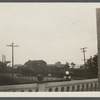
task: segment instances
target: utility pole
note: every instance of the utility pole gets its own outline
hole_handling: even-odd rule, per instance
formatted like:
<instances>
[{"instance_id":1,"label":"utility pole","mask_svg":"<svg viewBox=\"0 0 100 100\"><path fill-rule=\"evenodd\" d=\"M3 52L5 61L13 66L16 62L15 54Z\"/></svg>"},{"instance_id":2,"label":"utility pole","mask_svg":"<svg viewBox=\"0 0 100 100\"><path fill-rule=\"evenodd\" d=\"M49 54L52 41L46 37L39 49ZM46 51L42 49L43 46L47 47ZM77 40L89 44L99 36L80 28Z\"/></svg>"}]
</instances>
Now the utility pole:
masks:
<instances>
[{"instance_id":1,"label":"utility pole","mask_svg":"<svg viewBox=\"0 0 100 100\"><path fill-rule=\"evenodd\" d=\"M96 16L97 28L97 40L98 46L97 44L98 52L98 91L100 91L100 8L97 8L96 11Z\"/></svg>"},{"instance_id":2,"label":"utility pole","mask_svg":"<svg viewBox=\"0 0 100 100\"><path fill-rule=\"evenodd\" d=\"M12 45L7 45L5 46L12 47L12 82L14 78L14 73L13 69L14 65L14 47L20 47L18 45L14 45L14 43L10 44Z\"/></svg>"},{"instance_id":3,"label":"utility pole","mask_svg":"<svg viewBox=\"0 0 100 100\"><path fill-rule=\"evenodd\" d=\"M82 48L79 50L82 50L83 54L84 60L85 72L85 76L87 76L86 73L86 61L85 54L87 47Z\"/></svg>"},{"instance_id":4,"label":"utility pole","mask_svg":"<svg viewBox=\"0 0 100 100\"><path fill-rule=\"evenodd\" d=\"M79 49L82 50L84 59L84 66L86 63L85 54L86 50L84 50L88 48L86 47Z\"/></svg>"}]
</instances>

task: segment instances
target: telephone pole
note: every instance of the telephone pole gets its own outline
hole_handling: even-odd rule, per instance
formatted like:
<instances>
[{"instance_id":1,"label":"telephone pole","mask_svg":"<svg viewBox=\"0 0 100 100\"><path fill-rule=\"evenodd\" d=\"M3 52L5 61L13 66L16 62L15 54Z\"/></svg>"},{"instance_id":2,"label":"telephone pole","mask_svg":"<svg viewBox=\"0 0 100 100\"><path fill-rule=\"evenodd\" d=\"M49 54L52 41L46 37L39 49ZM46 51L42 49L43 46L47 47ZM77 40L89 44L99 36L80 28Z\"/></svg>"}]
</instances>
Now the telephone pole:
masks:
<instances>
[{"instance_id":1,"label":"telephone pole","mask_svg":"<svg viewBox=\"0 0 100 100\"><path fill-rule=\"evenodd\" d=\"M12 81L14 78L14 73L13 69L14 65L14 47L20 47L18 45L14 45L14 43L10 44L12 45L7 45L5 46L12 47Z\"/></svg>"},{"instance_id":2,"label":"telephone pole","mask_svg":"<svg viewBox=\"0 0 100 100\"><path fill-rule=\"evenodd\" d=\"M85 54L87 47L82 48L79 50L82 50L83 54L84 60L85 72L85 76L87 76L86 73L86 61Z\"/></svg>"},{"instance_id":3,"label":"telephone pole","mask_svg":"<svg viewBox=\"0 0 100 100\"><path fill-rule=\"evenodd\" d=\"M86 63L85 54L87 47L82 48L79 50L82 50L84 59L84 66Z\"/></svg>"},{"instance_id":4,"label":"telephone pole","mask_svg":"<svg viewBox=\"0 0 100 100\"><path fill-rule=\"evenodd\" d=\"M97 25L97 37L98 47L97 45L98 51L98 89L96 90L100 91L100 8L97 8L96 11L96 15L97 21L96 19Z\"/></svg>"}]
</instances>

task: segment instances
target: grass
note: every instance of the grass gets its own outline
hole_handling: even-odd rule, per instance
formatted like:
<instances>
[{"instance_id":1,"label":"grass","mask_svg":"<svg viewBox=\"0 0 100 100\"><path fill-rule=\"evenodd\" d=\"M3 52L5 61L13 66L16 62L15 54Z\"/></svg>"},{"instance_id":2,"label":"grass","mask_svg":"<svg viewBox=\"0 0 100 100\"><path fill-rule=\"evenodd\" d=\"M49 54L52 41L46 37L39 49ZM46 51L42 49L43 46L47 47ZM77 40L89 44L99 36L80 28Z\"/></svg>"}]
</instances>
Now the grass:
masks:
<instances>
[{"instance_id":1,"label":"grass","mask_svg":"<svg viewBox=\"0 0 100 100\"><path fill-rule=\"evenodd\" d=\"M12 85L23 84L27 84L36 83L37 82L35 78L37 77L27 76L28 77L22 76L24 77L15 78L12 80L11 74L3 73L2 75L0 72L0 85ZM44 77L43 83L50 82L56 82L65 81L69 81L67 80L62 78L50 77ZM86 79L84 77L72 77L72 80L79 80ZM34 79L30 79L30 77L32 78ZM25 78L26 78L26 79L25 80Z\"/></svg>"}]
</instances>

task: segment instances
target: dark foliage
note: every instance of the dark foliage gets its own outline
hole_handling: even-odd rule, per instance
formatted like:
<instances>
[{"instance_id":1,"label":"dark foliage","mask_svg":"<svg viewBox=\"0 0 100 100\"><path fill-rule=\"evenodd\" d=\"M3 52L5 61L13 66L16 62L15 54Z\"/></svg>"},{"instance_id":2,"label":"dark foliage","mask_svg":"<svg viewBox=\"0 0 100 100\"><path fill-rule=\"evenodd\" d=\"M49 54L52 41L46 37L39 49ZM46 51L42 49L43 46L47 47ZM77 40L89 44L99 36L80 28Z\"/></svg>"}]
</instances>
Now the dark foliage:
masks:
<instances>
[{"instance_id":1,"label":"dark foliage","mask_svg":"<svg viewBox=\"0 0 100 100\"><path fill-rule=\"evenodd\" d=\"M92 56L89 60L88 58L86 65L87 69L87 76L91 78L96 77L98 77L98 59L97 61L98 57L97 55L94 55L93 59Z\"/></svg>"},{"instance_id":2,"label":"dark foliage","mask_svg":"<svg viewBox=\"0 0 100 100\"><path fill-rule=\"evenodd\" d=\"M64 72L70 68L68 67L70 67L68 63L67 63L63 65L60 65L63 67L57 67L59 66L55 64L51 65L47 65L47 63L45 61L41 60L30 60L28 61L24 64L24 65L17 68L17 74L27 76L38 76L36 75L41 74L45 76L48 76L48 74L51 74L52 76L61 77L66 73Z\"/></svg>"},{"instance_id":3,"label":"dark foliage","mask_svg":"<svg viewBox=\"0 0 100 100\"><path fill-rule=\"evenodd\" d=\"M71 76L74 77L84 77L85 76L85 72L84 68L78 68L76 69L72 68L71 70L70 68Z\"/></svg>"},{"instance_id":4,"label":"dark foliage","mask_svg":"<svg viewBox=\"0 0 100 100\"><path fill-rule=\"evenodd\" d=\"M0 61L0 73L10 73L12 69L11 67L7 66L7 63L6 62L4 63Z\"/></svg>"},{"instance_id":5,"label":"dark foliage","mask_svg":"<svg viewBox=\"0 0 100 100\"><path fill-rule=\"evenodd\" d=\"M94 57L90 57L90 59L88 59L85 65L80 66L80 68L76 69L74 68L70 69L70 74L71 72L72 77L80 77L81 79L84 78L97 78L98 76L98 59L97 61L98 57L97 55L94 55Z\"/></svg>"}]
</instances>

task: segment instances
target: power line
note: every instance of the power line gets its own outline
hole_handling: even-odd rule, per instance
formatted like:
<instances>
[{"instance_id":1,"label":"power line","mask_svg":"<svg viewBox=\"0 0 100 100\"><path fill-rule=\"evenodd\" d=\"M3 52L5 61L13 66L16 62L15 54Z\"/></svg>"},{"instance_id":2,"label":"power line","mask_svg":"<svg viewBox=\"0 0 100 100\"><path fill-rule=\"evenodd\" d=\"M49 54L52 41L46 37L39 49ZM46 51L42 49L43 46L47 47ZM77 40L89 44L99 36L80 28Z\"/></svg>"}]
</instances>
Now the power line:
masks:
<instances>
[{"instance_id":1,"label":"power line","mask_svg":"<svg viewBox=\"0 0 100 100\"><path fill-rule=\"evenodd\" d=\"M82 48L79 50L82 50L83 54L84 60L85 72L85 76L87 76L86 73L87 75L86 70L86 61L85 54L87 47Z\"/></svg>"},{"instance_id":2,"label":"power line","mask_svg":"<svg viewBox=\"0 0 100 100\"><path fill-rule=\"evenodd\" d=\"M20 47L18 45L14 45L14 43L10 44L12 45L7 45L5 46L12 47L12 81L14 77L13 66L14 68L14 47Z\"/></svg>"}]
</instances>

